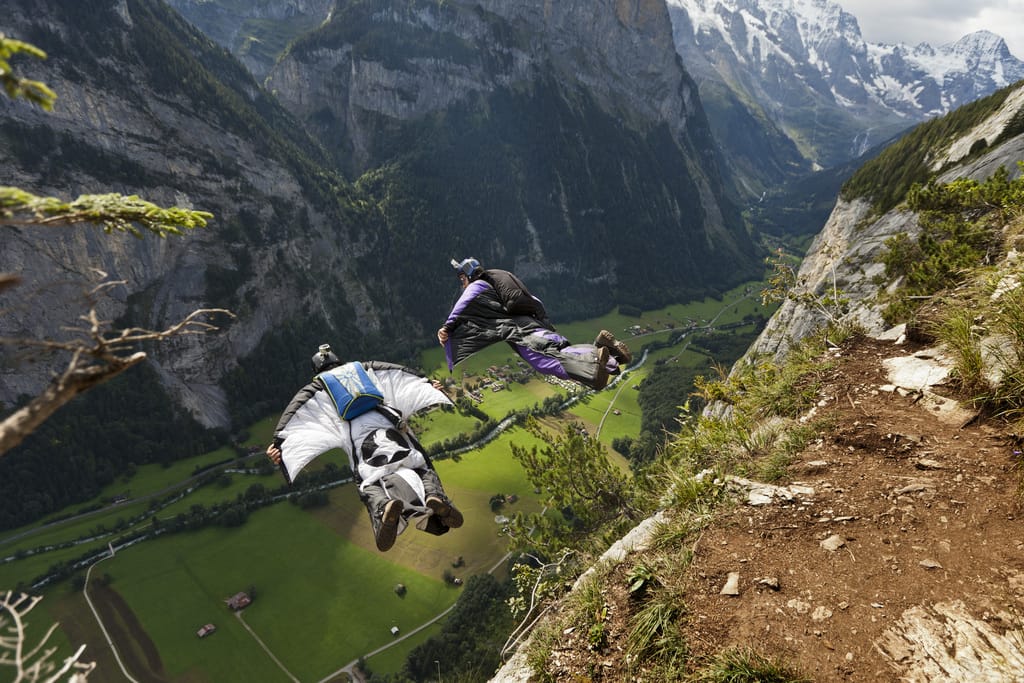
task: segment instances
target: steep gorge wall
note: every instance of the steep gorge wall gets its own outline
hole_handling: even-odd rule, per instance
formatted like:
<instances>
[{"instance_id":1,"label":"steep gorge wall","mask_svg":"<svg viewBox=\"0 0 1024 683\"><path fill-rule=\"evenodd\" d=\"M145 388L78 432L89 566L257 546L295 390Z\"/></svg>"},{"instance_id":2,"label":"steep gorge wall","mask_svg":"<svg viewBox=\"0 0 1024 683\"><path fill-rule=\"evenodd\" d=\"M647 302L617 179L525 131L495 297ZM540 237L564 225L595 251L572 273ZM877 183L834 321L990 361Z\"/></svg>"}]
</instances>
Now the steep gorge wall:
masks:
<instances>
[{"instance_id":1,"label":"steep gorge wall","mask_svg":"<svg viewBox=\"0 0 1024 683\"><path fill-rule=\"evenodd\" d=\"M861 198L848 201L840 199L824 228L813 241L799 269L800 289L820 297L837 290L850 301L849 321L863 328L867 334L876 335L885 330L881 304L877 296L884 269L880 260L886 249L885 241L901 233L913 237L919 233L916 214L898 207L880 215L873 215L868 201ZM969 178L984 182L998 167L1005 167L1013 178L1021 174L1018 162L1024 159L1024 135L1017 135L981 155L967 159L968 151L980 139L994 143L1014 118L1024 111L1024 85L1017 92L1009 97L1000 109L962 137L948 145L947 153L932 155L948 168L935 179L940 183L947 183L959 178ZM794 342L827 325L827 317L812 305L801 301L787 300L781 305L746 355L747 359L759 355L782 357Z\"/></svg>"},{"instance_id":2,"label":"steep gorge wall","mask_svg":"<svg viewBox=\"0 0 1024 683\"><path fill-rule=\"evenodd\" d=\"M133 324L162 329L199 307L225 307L240 313L224 333L180 339L153 352L151 359L177 398L207 425L228 426L227 398L217 381L269 331L291 319L303 308L339 308L336 293L325 307L321 292L296 275L308 272L330 272L341 285L352 325L371 333L381 329L379 310L362 279L353 274L353 261L369 249L364 238L336 221L295 162L268 149L274 133L250 106L267 106L254 83L239 69L241 93L206 81L192 91L174 85L196 65L184 56L165 73L145 59L162 21L152 3L128 0L96 10L56 1L11 4L4 29L47 50L47 61L19 63L25 74L47 83L59 94L53 113L45 113L23 101L0 99L6 182L43 195L70 199L82 194L112 191L140 196L162 205L181 205L214 213L208 228L178 239L105 234L91 227L5 229L0 271L20 273L25 283L8 295L0 325L5 336L49 337L84 312L78 294L92 285L96 268L127 283L101 302L101 312L108 321L130 313ZM3 368L0 400L13 401L20 393L37 393L53 366L8 361ZM234 111L201 97L214 95L238 100ZM212 279L218 274L239 285L218 289ZM340 241L349 245L344 254L322 246Z\"/></svg>"},{"instance_id":3,"label":"steep gorge wall","mask_svg":"<svg viewBox=\"0 0 1024 683\"><path fill-rule=\"evenodd\" d=\"M408 213L418 222L438 225L448 243L489 263L515 268L553 302L606 299L648 307L754 273L757 253L736 208L726 199L710 132L694 86L675 54L667 11L661 3L632 0L593 2L341 2L327 25L296 42L267 79L268 86L316 136L351 177L370 177L378 197L393 183L415 184L420 205ZM403 216L384 206L392 228L390 239L405 252L431 248L410 238Z\"/></svg>"},{"instance_id":4,"label":"steep gorge wall","mask_svg":"<svg viewBox=\"0 0 1024 683\"><path fill-rule=\"evenodd\" d=\"M646 308L702 295L747 279L758 270L757 250L734 207L725 198L706 119L673 47L665 6L649 1L462 3L376 1L338 4L331 21L298 42L271 77L272 91L264 90L243 67L163 4L152 0L107 0L87 6L72 0L11 0L3 29L48 51L45 63L19 62L26 75L46 82L59 93L55 112L46 114L21 101L0 100L0 144L10 183L40 194L70 198L82 193L112 191L213 212L210 227L182 239L126 238L82 227L59 230L8 229L0 270L28 274L20 292L85 289L95 267L128 283L102 306L105 317L161 329L199 307L229 308L238 315L221 334L180 339L152 351L153 364L176 398L206 425L228 426L231 401L275 405L303 377L309 344L329 340L356 357L382 353L403 361L431 340L429 330L447 310L454 292L446 262L453 256L475 255L490 265L516 268L562 319L605 311L617 302ZM12 305L0 328L8 336L51 337L80 311L67 293L45 305ZM0 401L39 390L55 366L6 359L0 378ZM348 184L337 174L336 165L367 171Z\"/></svg>"}]
</instances>

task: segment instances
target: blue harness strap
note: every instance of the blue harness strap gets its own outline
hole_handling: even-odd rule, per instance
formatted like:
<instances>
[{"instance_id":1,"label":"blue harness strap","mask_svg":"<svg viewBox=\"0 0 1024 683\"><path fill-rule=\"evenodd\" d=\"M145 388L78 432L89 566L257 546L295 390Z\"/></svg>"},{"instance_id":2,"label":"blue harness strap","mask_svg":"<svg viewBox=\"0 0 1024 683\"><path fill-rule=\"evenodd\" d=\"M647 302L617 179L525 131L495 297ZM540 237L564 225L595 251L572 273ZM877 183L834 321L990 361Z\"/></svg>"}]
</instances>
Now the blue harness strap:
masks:
<instances>
[{"instance_id":1,"label":"blue harness strap","mask_svg":"<svg viewBox=\"0 0 1024 683\"><path fill-rule=\"evenodd\" d=\"M327 371L318 375L324 384L335 405L341 419L350 420L374 408L383 402L383 394L372 381L360 363L352 362L344 365L341 369L340 377Z\"/></svg>"}]
</instances>

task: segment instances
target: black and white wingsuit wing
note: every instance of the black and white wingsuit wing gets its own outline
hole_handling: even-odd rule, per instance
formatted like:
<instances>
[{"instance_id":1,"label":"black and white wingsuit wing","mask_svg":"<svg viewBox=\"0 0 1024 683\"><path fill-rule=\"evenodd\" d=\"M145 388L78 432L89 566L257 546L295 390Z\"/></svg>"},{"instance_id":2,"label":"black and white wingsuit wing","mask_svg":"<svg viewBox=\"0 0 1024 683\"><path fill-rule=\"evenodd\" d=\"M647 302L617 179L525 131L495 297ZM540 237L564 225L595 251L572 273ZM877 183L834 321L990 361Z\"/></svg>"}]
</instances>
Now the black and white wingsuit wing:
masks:
<instances>
[{"instance_id":1,"label":"black and white wingsuit wing","mask_svg":"<svg viewBox=\"0 0 1024 683\"><path fill-rule=\"evenodd\" d=\"M291 482L304 467L321 454L333 448L341 448L348 454L350 467L355 468L351 422L341 419L328 391L320 380L315 379L296 394L282 416L275 431L275 438L281 442L282 464ZM376 361L364 363L368 374L383 394L385 403L399 410L406 418L431 406L451 404L450 399L441 391L433 387L430 380L410 369L402 366Z\"/></svg>"}]
</instances>

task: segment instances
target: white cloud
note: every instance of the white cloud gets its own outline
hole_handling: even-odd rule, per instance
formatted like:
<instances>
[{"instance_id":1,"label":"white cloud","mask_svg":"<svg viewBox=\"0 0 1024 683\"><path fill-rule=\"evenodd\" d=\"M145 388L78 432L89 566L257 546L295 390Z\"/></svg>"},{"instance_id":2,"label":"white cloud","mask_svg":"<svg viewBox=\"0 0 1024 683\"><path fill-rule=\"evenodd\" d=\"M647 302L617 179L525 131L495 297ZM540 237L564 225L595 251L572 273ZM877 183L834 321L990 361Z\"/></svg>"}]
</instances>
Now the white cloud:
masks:
<instances>
[{"instance_id":1,"label":"white cloud","mask_svg":"<svg viewBox=\"0 0 1024 683\"><path fill-rule=\"evenodd\" d=\"M975 0L968 2L961 0L838 0L838 5L857 18L863 36L868 42L903 43L913 45L924 41L934 46L953 42L969 33L980 30L987 30L1001 36L1006 42L1011 52L1019 59L1024 60L1024 0Z\"/></svg>"}]
</instances>

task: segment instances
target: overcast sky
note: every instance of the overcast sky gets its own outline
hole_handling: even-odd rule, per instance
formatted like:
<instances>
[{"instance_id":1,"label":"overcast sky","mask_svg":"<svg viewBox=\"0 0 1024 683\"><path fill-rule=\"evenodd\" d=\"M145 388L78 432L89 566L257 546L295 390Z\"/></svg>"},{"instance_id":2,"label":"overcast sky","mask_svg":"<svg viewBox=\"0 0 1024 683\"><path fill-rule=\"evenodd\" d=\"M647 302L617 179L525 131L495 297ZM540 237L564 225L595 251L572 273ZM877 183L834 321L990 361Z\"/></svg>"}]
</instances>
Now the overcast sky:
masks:
<instances>
[{"instance_id":1,"label":"overcast sky","mask_svg":"<svg viewBox=\"0 0 1024 683\"><path fill-rule=\"evenodd\" d=\"M923 42L936 46L952 42L971 32L986 29L1001 36L1006 42L1012 54L1019 59L1024 60L1024 0L834 0L845 10L857 18L863 38L868 42L901 43L912 45Z\"/></svg>"}]
</instances>

